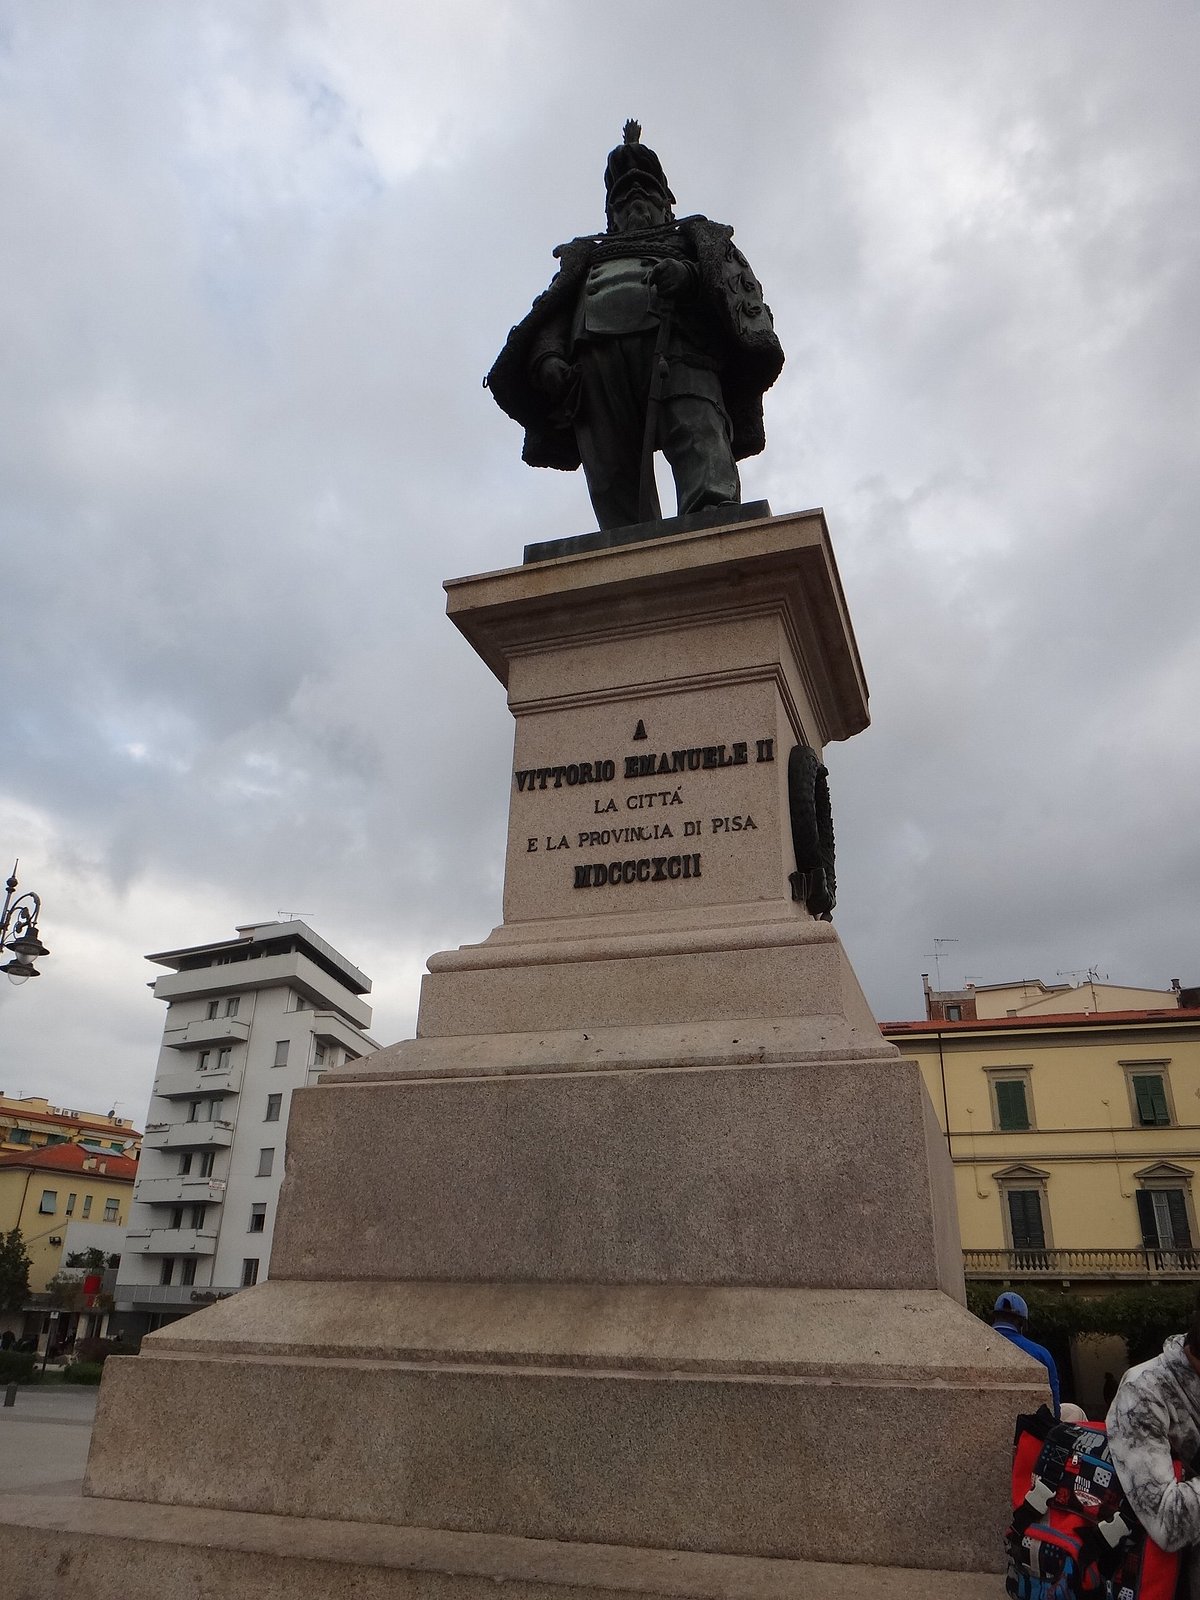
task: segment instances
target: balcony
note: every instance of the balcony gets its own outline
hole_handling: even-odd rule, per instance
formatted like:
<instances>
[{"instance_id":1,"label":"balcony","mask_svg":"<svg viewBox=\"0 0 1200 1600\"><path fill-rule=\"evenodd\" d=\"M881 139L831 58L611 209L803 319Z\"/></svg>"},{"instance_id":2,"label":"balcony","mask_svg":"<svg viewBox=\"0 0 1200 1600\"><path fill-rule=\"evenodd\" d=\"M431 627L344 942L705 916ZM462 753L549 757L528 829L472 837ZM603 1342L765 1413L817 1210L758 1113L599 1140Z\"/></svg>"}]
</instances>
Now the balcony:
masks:
<instances>
[{"instance_id":1,"label":"balcony","mask_svg":"<svg viewBox=\"0 0 1200 1600\"><path fill-rule=\"evenodd\" d=\"M304 993L318 1009L334 1008L360 1027L366 1028L370 1025L371 1008L302 953L293 953L170 973L155 980L153 992L158 999L167 1000L204 998L208 996L225 994L234 989L243 992L285 985Z\"/></svg>"},{"instance_id":2,"label":"balcony","mask_svg":"<svg viewBox=\"0 0 1200 1600\"><path fill-rule=\"evenodd\" d=\"M226 1181L207 1177L175 1175L156 1178L138 1178L133 1198L137 1203L183 1205L220 1203L225 1199Z\"/></svg>"},{"instance_id":3,"label":"balcony","mask_svg":"<svg viewBox=\"0 0 1200 1600\"><path fill-rule=\"evenodd\" d=\"M1200 1249L1055 1249L1040 1250L963 1249L964 1267L967 1278L1071 1281L1080 1279L1133 1280L1147 1281L1193 1278L1200 1269Z\"/></svg>"},{"instance_id":4,"label":"balcony","mask_svg":"<svg viewBox=\"0 0 1200 1600\"><path fill-rule=\"evenodd\" d=\"M154 1094L165 1099L234 1094L240 1092L243 1078L243 1066L236 1065L221 1069L168 1071L160 1073L154 1081L153 1090Z\"/></svg>"},{"instance_id":5,"label":"balcony","mask_svg":"<svg viewBox=\"0 0 1200 1600\"><path fill-rule=\"evenodd\" d=\"M196 1049L207 1046L221 1046L247 1042L251 1025L234 1017L221 1017L210 1019L197 1019L179 1028L165 1030L163 1041L166 1046L179 1050Z\"/></svg>"},{"instance_id":6,"label":"balcony","mask_svg":"<svg viewBox=\"0 0 1200 1600\"><path fill-rule=\"evenodd\" d=\"M125 1251L150 1255L188 1255L209 1256L215 1253L217 1241L217 1229L213 1226L199 1230L187 1228L158 1228L146 1231L126 1232Z\"/></svg>"},{"instance_id":7,"label":"balcony","mask_svg":"<svg viewBox=\"0 0 1200 1600\"><path fill-rule=\"evenodd\" d=\"M240 1287L227 1287L196 1285L138 1285L120 1282L113 1292L115 1305L117 1310L168 1311L190 1312L216 1300L226 1298L238 1292Z\"/></svg>"},{"instance_id":8,"label":"balcony","mask_svg":"<svg viewBox=\"0 0 1200 1600\"><path fill-rule=\"evenodd\" d=\"M145 1148L172 1151L227 1148L232 1144L234 1124L231 1120L220 1119L209 1122L156 1123L147 1125L143 1141Z\"/></svg>"}]
</instances>

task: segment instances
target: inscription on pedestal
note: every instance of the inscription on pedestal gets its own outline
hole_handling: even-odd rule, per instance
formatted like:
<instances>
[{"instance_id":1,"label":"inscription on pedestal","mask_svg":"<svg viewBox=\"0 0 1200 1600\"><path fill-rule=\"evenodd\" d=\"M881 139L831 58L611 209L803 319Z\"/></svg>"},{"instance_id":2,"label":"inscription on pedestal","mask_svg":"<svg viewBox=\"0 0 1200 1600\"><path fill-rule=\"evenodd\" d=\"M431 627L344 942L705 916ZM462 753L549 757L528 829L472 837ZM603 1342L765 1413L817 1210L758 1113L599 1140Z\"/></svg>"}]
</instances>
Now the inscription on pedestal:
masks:
<instances>
[{"instance_id":1,"label":"inscription on pedestal","mask_svg":"<svg viewBox=\"0 0 1200 1600\"><path fill-rule=\"evenodd\" d=\"M513 770L517 794L574 789L598 784L619 786L602 796L592 796L592 816L599 817L658 809L665 814L685 805L683 781L671 787L623 792L623 782L636 782L654 777L685 778L742 766L771 764L776 760L773 736L626 755L620 759L609 756ZM527 837L525 853L600 850L617 846L699 838L706 834L752 833L759 828L752 814L739 812L696 816L620 826L591 827ZM597 860L571 865L573 889L584 889L670 882L702 877L702 852ZM648 738L643 720L639 719L633 737L639 740Z\"/></svg>"}]
</instances>

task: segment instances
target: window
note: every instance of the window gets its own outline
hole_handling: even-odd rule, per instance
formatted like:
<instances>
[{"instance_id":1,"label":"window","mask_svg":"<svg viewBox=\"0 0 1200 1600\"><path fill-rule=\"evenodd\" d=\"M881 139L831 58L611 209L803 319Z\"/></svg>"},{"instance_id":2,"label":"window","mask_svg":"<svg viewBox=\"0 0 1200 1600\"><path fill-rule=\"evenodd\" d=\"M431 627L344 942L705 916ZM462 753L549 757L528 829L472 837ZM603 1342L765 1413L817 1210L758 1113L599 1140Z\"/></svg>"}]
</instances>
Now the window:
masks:
<instances>
[{"instance_id":1,"label":"window","mask_svg":"<svg viewBox=\"0 0 1200 1600\"><path fill-rule=\"evenodd\" d=\"M1006 1194L1013 1252L1044 1252L1046 1247L1045 1231L1042 1208L1042 1195L1039 1188L1007 1188Z\"/></svg>"},{"instance_id":2,"label":"window","mask_svg":"<svg viewBox=\"0 0 1200 1600\"><path fill-rule=\"evenodd\" d=\"M198 1060L198 1071L203 1072L208 1070L211 1057L211 1051L205 1050L200 1052Z\"/></svg>"},{"instance_id":3,"label":"window","mask_svg":"<svg viewBox=\"0 0 1200 1600\"><path fill-rule=\"evenodd\" d=\"M213 1171L215 1156L214 1151L207 1151L201 1154L200 1160L199 1175L202 1177L210 1177Z\"/></svg>"},{"instance_id":4,"label":"window","mask_svg":"<svg viewBox=\"0 0 1200 1600\"><path fill-rule=\"evenodd\" d=\"M224 1013L226 1017L237 1017L240 1003L240 997L232 997L226 1000Z\"/></svg>"},{"instance_id":5,"label":"window","mask_svg":"<svg viewBox=\"0 0 1200 1600\"><path fill-rule=\"evenodd\" d=\"M256 1203L251 1205L248 1233L263 1233L265 1229L266 1207L265 1203Z\"/></svg>"},{"instance_id":6,"label":"window","mask_svg":"<svg viewBox=\"0 0 1200 1600\"><path fill-rule=\"evenodd\" d=\"M1153 1251L1176 1250L1190 1250L1192 1245L1186 1194L1184 1187L1162 1187L1140 1189L1136 1195L1144 1248Z\"/></svg>"},{"instance_id":7,"label":"window","mask_svg":"<svg viewBox=\"0 0 1200 1600\"><path fill-rule=\"evenodd\" d=\"M218 1051L217 1064L217 1071L223 1071L229 1070L231 1063L231 1047L223 1047Z\"/></svg>"},{"instance_id":8,"label":"window","mask_svg":"<svg viewBox=\"0 0 1200 1600\"><path fill-rule=\"evenodd\" d=\"M257 1176L263 1177L272 1176L274 1152L274 1147L269 1148L261 1148L260 1152Z\"/></svg>"},{"instance_id":9,"label":"window","mask_svg":"<svg viewBox=\"0 0 1200 1600\"><path fill-rule=\"evenodd\" d=\"M1001 1129L1021 1131L1029 1129L1029 1120L1024 1082L1020 1080L998 1080L996 1084L996 1094L998 1121Z\"/></svg>"},{"instance_id":10,"label":"window","mask_svg":"<svg viewBox=\"0 0 1200 1600\"><path fill-rule=\"evenodd\" d=\"M69 1217L73 1215L75 1208L77 1197L76 1192L69 1192L66 1205L66 1215Z\"/></svg>"},{"instance_id":11,"label":"window","mask_svg":"<svg viewBox=\"0 0 1200 1600\"><path fill-rule=\"evenodd\" d=\"M8 1131L8 1138L10 1142L17 1144L30 1144L30 1129L15 1127Z\"/></svg>"},{"instance_id":12,"label":"window","mask_svg":"<svg viewBox=\"0 0 1200 1600\"><path fill-rule=\"evenodd\" d=\"M198 1231L204 1229L206 1214L206 1206L203 1204L198 1204L192 1207L191 1218L191 1229Z\"/></svg>"},{"instance_id":13,"label":"window","mask_svg":"<svg viewBox=\"0 0 1200 1600\"><path fill-rule=\"evenodd\" d=\"M962 1020L962 1010L961 1005L955 1004L948 1004L945 1009L945 1019L955 1021Z\"/></svg>"},{"instance_id":14,"label":"window","mask_svg":"<svg viewBox=\"0 0 1200 1600\"><path fill-rule=\"evenodd\" d=\"M183 1211L182 1207L177 1207L172 1209L171 1214L171 1219L169 1225L171 1229L181 1229L183 1225Z\"/></svg>"},{"instance_id":15,"label":"window","mask_svg":"<svg viewBox=\"0 0 1200 1600\"><path fill-rule=\"evenodd\" d=\"M216 1000L212 1000L207 1003L206 1012L206 1019L211 1020L216 1018L218 1014L218 1008L219 1002Z\"/></svg>"},{"instance_id":16,"label":"window","mask_svg":"<svg viewBox=\"0 0 1200 1600\"><path fill-rule=\"evenodd\" d=\"M82 1215L83 1219L87 1219L90 1214L92 1206L92 1195L85 1195L82 1204Z\"/></svg>"},{"instance_id":17,"label":"window","mask_svg":"<svg viewBox=\"0 0 1200 1600\"><path fill-rule=\"evenodd\" d=\"M57 1199L57 1191L45 1190L42 1194L39 1209L39 1214L54 1215L56 1211Z\"/></svg>"},{"instance_id":18,"label":"window","mask_svg":"<svg viewBox=\"0 0 1200 1600\"><path fill-rule=\"evenodd\" d=\"M273 1065L276 1067L281 1067L286 1065L288 1060L289 1044L288 1040L276 1041L275 1049L275 1053Z\"/></svg>"},{"instance_id":19,"label":"window","mask_svg":"<svg viewBox=\"0 0 1200 1600\"><path fill-rule=\"evenodd\" d=\"M187 1258L180 1262L179 1281L181 1285L194 1285L197 1264L195 1258Z\"/></svg>"},{"instance_id":20,"label":"window","mask_svg":"<svg viewBox=\"0 0 1200 1600\"><path fill-rule=\"evenodd\" d=\"M312 1009L311 1004L305 996L297 991L291 991L287 1008L290 1011L300 1011Z\"/></svg>"},{"instance_id":21,"label":"window","mask_svg":"<svg viewBox=\"0 0 1200 1600\"><path fill-rule=\"evenodd\" d=\"M179 1157L179 1163L178 1170L180 1175L187 1175L191 1173L192 1168L193 1156L191 1152L182 1152Z\"/></svg>"},{"instance_id":22,"label":"window","mask_svg":"<svg viewBox=\"0 0 1200 1600\"><path fill-rule=\"evenodd\" d=\"M324 1044L319 1041L315 1041L314 1046L313 1061L315 1065L323 1065L326 1059L326 1048Z\"/></svg>"},{"instance_id":23,"label":"window","mask_svg":"<svg viewBox=\"0 0 1200 1600\"><path fill-rule=\"evenodd\" d=\"M258 1258L245 1258L243 1262L241 1286L247 1287L257 1284L259 1264Z\"/></svg>"},{"instance_id":24,"label":"window","mask_svg":"<svg viewBox=\"0 0 1200 1600\"><path fill-rule=\"evenodd\" d=\"M175 1257L167 1256L162 1258L160 1265L160 1285L171 1285L175 1264Z\"/></svg>"},{"instance_id":25,"label":"window","mask_svg":"<svg viewBox=\"0 0 1200 1600\"><path fill-rule=\"evenodd\" d=\"M199 1099L193 1099L188 1101L188 1108L187 1121L194 1124L199 1118L199 1108L201 1103Z\"/></svg>"},{"instance_id":26,"label":"window","mask_svg":"<svg viewBox=\"0 0 1200 1600\"><path fill-rule=\"evenodd\" d=\"M268 1095L267 1100L266 1112L264 1120L270 1122L278 1121L280 1117L282 1098L281 1092Z\"/></svg>"},{"instance_id":27,"label":"window","mask_svg":"<svg viewBox=\"0 0 1200 1600\"><path fill-rule=\"evenodd\" d=\"M985 1069L990 1083L993 1115L993 1126L996 1131L1028 1131L1033 1128L1032 1105L1028 1069L1001 1068L997 1069Z\"/></svg>"},{"instance_id":28,"label":"window","mask_svg":"<svg viewBox=\"0 0 1200 1600\"><path fill-rule=\"evenodd\" d=\"M1125 1069L1128 1079L1132 1105L1134 1125L1141 1127L1170 1127L1173 1121L1167 1090L1165 1074L1159 1070L1147 1070L1135 1071L1127 1064Z\"/></svg>"}]
</instances>

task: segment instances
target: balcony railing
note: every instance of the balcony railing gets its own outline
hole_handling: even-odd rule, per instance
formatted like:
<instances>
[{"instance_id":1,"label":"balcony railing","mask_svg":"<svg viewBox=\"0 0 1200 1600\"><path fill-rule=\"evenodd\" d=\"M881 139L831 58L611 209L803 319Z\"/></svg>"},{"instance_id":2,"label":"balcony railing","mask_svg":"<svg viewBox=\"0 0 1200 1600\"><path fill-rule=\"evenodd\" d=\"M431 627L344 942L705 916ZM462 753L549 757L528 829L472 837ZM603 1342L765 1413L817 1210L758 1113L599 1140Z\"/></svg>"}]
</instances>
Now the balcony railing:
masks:
<instances>
[{"instance_id":1,"label":"balcony railing","mask_svg":"<svg viewBox=\"0 0 1200 1600\"><path fill-rule=\"evenodd\" d=\"M963 1251L965 1272L969 1278L1150 1279L1194 1277L1200 1270L1200 1248L1066 1249L1050 1248L1041 1250L967 1249Z\"/></svg>"},{"instance_id":2,"label":"balcony railing","mask_svg":"<svg viewBox=\"0 0 1200 1600\"><path fill-rule=\"evenodd\" d=\"M196 1066L172 1072L161 1072L154 1081L153 1093L161 1098L172 1099L206 1096L220 1096L239 1093L243 1079L243 1065L237 1064L222 1068L210 1067L202 1071Z\"/></svg>"},{"instance_id":3,"label":"balcony railing","mask_svg":"<svg viewBox=\"0 0 1200 1600\"><path fill-rule=\"evenodd\" d=\"M145 1204L192 1205L198 1203L220 1203L225 1199L226 1181L210 1177L195 1177L176 1174L153 1178L139 1176L134 1191L134 1201Z\"/></svg>"},{"instance_id":4,"label":"balcony railing","mask_svg":"<svg viewBox=\"0 0 1200 1600\"><path fill-rule=\"evenodd\" d=\"M125 1239L125 1249L129 1254L164 1255L188 1254L204 1256L214 1255L218 1236L214 1226L201 1229L189 1228L163 1228L128 1230Z\"/></svg>"},{"instance_id":5,"label":"balcony railing","mask_svg":"<svg viewBox=\"0 0 1200 1600\"><path fill-rule=\"evenodd\" d=\"M227 1148L233 1140L233 1122L227 1118L207 1122L153 1123L147 1125L143 1143L148 1149L177 1150L216 1148Z\"/></svg>"},{"instance_id":6,"label":"balcony railing","mask_svg":"<svg viewBox=\"0 0 1200 1600\"><path fill-rule=\"evenodd\" d=\"M227 1298L239 1292L239 1286L175 1285L170 1286L133 1284L126 1282L118 1285L113 1293L117 1310L176 1309L190 1311L220 1299Z\"/></svg>"},{"instance_id":7,"label":"balcony railing","mask_svg":"<svg viewBox=\"0 0 1200 1600\"><path fill-rule=\"evenodd\" d=\"M249 1023L230 1017L206 1019L197 1019L180 1028L169 1028L164 1031L163 1044L178 1050L198 1049L203 1046L217 1046L244 1043L248 1040L250 1029Z\"/></svg>"}]
</instances>

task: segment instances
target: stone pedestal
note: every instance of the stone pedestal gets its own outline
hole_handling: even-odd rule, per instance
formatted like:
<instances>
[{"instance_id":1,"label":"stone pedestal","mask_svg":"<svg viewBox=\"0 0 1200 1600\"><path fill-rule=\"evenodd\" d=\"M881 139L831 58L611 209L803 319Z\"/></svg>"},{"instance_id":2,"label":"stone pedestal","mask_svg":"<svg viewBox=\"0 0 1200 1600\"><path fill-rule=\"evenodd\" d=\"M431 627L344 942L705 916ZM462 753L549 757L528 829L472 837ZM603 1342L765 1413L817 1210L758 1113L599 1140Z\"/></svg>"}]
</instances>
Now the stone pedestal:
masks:
<instances>
[{"instance_id":1,"label":"stone pedestal","mask_svg":"<svg viewBox=\"0 0 1200 1600\"><path fill-rule=\"evenodd\" d=\"M996 1582L964 1576L998 1568L1013 1416L1044 1398L1040 1369L966 1313L949 1161L916 1069L882 1040L835 932L791 899L786 756L796 742L820 749L866 726L866 691L822 515L810 512L580 553L448 584L450 616L507 688L516 726L503 923L483 943L430 958L416 1036L295 1096L269 1282L152 1335L139 1358L108 1362L83 1500L63 1504L57 1517L1 1509L19 1594L104 1594L105 1561L86 1543L103 1501L115 1541L160 1593L219 1582L239 1597L282 1594L284 1569L313 1596L376 1593L555 1595L984 1595ZM29 1577L30 1553L59 1549L70 1583Z\"/></svg>"}]
</instances>

